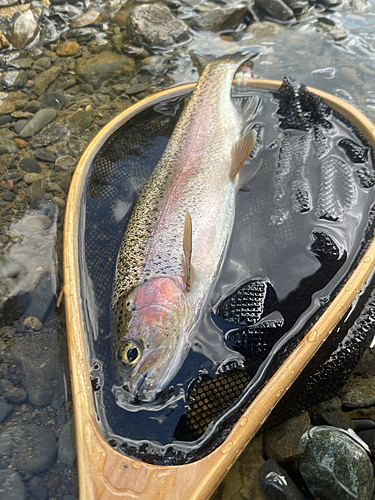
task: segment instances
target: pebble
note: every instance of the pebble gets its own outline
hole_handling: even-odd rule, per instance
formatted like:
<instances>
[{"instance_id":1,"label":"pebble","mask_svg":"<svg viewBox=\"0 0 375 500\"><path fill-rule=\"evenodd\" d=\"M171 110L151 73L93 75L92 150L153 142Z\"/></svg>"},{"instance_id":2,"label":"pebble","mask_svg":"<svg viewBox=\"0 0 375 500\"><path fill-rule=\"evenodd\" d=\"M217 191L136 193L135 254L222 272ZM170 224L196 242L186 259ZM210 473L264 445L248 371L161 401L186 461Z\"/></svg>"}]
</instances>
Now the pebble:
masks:
<instances>
[{"instance_id":1,"label":"pebble","mask_svg":"<svg viewBox=\"0 0 375 500\"><path fill-rule=\"evenodd\" d=\"M26 492L24 484L22 478L19 473L13 470L9 469L0 470L0 496L1 500L26 500Z\"/></svg>"},{"instance_id":2,"label":"pebble","mask_svg":"<svg viewBox=\"0 0 375 500\"><path fill-rule=\"evenodd\" d=\"M265 14L282 21L290 21L295 18L293 10L282 0L255 0L254 4L256 8L265 13Z\"/></svg>"},{"instance_id":3,"label":"pebble","mask_svg":"<svg viewBox=\"0 0 375 500\"><path fill-rule=\"evenodd\" d=\"M148 85L142 83L138 83L134 85L133 85L124 91L127 95L131 95L136 94L149 89Z\"/></svg>"},{"instance_id":4,"label":"pebble","mask_svg":"<svg viewBox=\"0 0 375 500\"><path fill-rule=\"evenodd\" d=\"M4 89L6 89L12 87L17 88L21 88L25 85L27 81L27 77L25 72L23 71L12 70L5 73L4 74L1 80L1 84Z\"/></svg>"},{"instance_id":5,"label":"pebble","mask_svg":"<svg viewBox=\"0 0 375 500\"><path fill-rule=\"evenodd\" d=\"M8 153L12 154L13 153L18 153L18 149L16 143L12 140L4 138L5 139L0 138L0 155L6 154Z\"/></svg>"},{"instance_id":6,"label":"pebble","mask_svg":"<svg viewBox=\"0 0 375 500\"><path fill-rule=\"evenodd\" d=\"M354 429L356 433L358 433L363 430L375 429L375 423L373 420L365 419L357 419L359 420L354 420Z\"/></svg>"},{"instance_id":7,"label":"pebble","mask_svg":"<svg viewBox=\"0 0 375 500\"><path fill-rule=\"evenodd\" d=\"M40 148L46 146L52 145L65 139L68 132L68 129L63 125L59 123L53 122L48 125L40 132L33 137L29 144L33 148Z\"/></svg>"},{"instance_id":8,"label":"pebble","mask_svg":"<svg viewBox=\"0 0 375 500\"><path fill-rule=\"evenodd\" d=\"M73 443L71 437L71 426L69 421L64 424L58 442L58 457L61 462L71 467L73 466L74 461L76 454L75 447L73 447Z\"/></svg>"},{"instance_id":9,"label":"pebble","mask_svg":"<svg viewBox=\"0 0 375 500\"><path fill-rule=\"evenodd\" d=\"M375 378L368 378L364 379L360 378L353 378L355 379L350 379L343 389L343 394L341 398L342 403L345 407L352 408L360 408L375 405Z\"/></svg>"},{"instance_id":10,"label":"pebble","mask_svg":"<svg viewBox=\"0 0 375 500\"><path fill-rule=\"evenodd\" d=\"M305 497L297 487L285 470L273 459L269 459L262 467L259 474L259 481L263 491L267 498L267 500L305 500Z\"/></svg>"},{"instance_id":11,"label":"pebble","mask_svg":"<svg viewBox=\"0 0 375 500\"><path fill-rule=\"evenodd\" d=\"M55 162L57 157L55 153L45 148L37 148L34 150L34 154L36 157L38 159L45 162L53 163Z\"/></svg>"},{"instance_id":12,"label":"pebble","mask_svg":"<svg viewBox=\"0 0 375 500\"><path fill-rule=\"evenodd\" d=\"M29 185L40 179L43 179L44 176L40 174L36 173L26 173L23 179L25 183Z\"/></svg>"},{"instance_id":13,"label":"pebble","mask_svg":"<svg viewBox=\"0 0 375 500\"><path fill-rule=\"evenodd\" d=\"M31 173L38 173L42 172L42 168L40 164L35 160L31 158L25 157L27 158L23 158L20 162L20 167L24 172Z\"/></svg>"},{"instance_id":14,"label":"pebble","mask_svg":"<svg viewBox=\"0 0 375 500\"><path fill-rule=\"evenodd\" d=\"M4 50L8 48L9 48L10 44L8 40L5 35L1 32L0 33L0 50Z\"/></svg>"},{"instance_id":15,"label":"pebble","mask_svg":"<svg viewBox=\"0 0 375 500\"><path fill-rule=\"evenodd\" d=\"M22 130L27 124L29 120L23 119L19 120L18 120L15 126L14 130L18 135Z\"/></svg>"},{"instance_id":16,"label":"pebble","mask_svg":"<svg viewBox=\"0 0 375 500\"><path fill-rule=\"evenodd\" d=\"M42 326L43 326L42 323L39 319L35 317L29 316L24 320L23 325L28 328L33 329L31 330L37 331L41 330Z\"/></svg>"},{"instance_id":17,"label":"pebble","mask_svg":"<svg viewBox=\"0 0 375 500\"><path fill-rule=\"evenodd\" d=\"M38 75L35 79L35 84L33 87L33 93L39 96L45 92L50 84L54 82L58 77L62 71L62 66L53 66L46 71L44 71Z\"/></svg>"},{"instance_id":18,"label":"pebble","mask_svg":"<svg viewBox=\"0 0 375 500\"><path fill-rule=\"evenodd\" d=\"M58 45L58 46L56 50L57 55L62 56L72 56L77 55L81 48L80 46L77 42L73 42L67 41Z\"/></svg>"},{"instance_id":19,"label":"pebble","mask_svg":"<svg viewBox=\"0 0 375 500\"><path fill-rule=\"evenodd\" d=\"M34 316L40 319L43 324L47 317L52 307L55 303L56 295L56 290L58 286L58 279L56 275L51 275L46 278L37 288L32 294L31 299L27 308L25 314L29 316Z\"/></svg>"},{"instance_id":20,"label":"pebble","mask_svg":"<svg viewBox=\"0 0 375 500\"><path fill-rule=\"evenodd\" d=\"M63 92L59 92L47 92L41 96L40 96L38 100L42 103L43 108L52 108L58 110L60 110L65 104L69 102L69 101Z\"/></svg>"},{"instance_id":21,"label":"pebble","mask_svg":"<svg viewBox=\"0 0 375 500\"><path fill-rule=\"evenodd\" d=\"M6 201L7 202L13 202L16 197L15 193L14 193L10 191L6 191L2 196L2 200Z\"/></svg>"},{"instance_id":22,"label":"pebble","mask_svg":"<svg viewBox=\"0 0 375 500\"><path fill-rule=\"evenodd\" d=\"M18 17L14 23L11 38L11 42L15 49L19 49L23 48L31 43L35 39L39 32L39 26L35 19L33 14L31 10L27 10Z\"/></svg>"},{"instance_id":23,"label":"pebble","mask_svg":"<svg viewBox=\"0 0 375 500\"><path fill-rule=\"evenodd\" d=\"M274 22L268 21L264 21L260 22L254 23L247 27L245 31L247 35L252 37L253 44L256 41L271 37L273 38L277 38L281 36L285 33L286 29L285 27Z\"/></svg>"},{"instance_id":24,"label":"pebble","mask_svg":"<svg viewBox=\"0 0 375 500\"><path fill-rule=\"evenodd\" d=\"M51 66L52 62L50 58L48 57L42 57L37 61L39 65L39 66L43 68L44 70L48 70Z\"/></svg>"},{"instance_id":25,"label":"pebble","mask_svg":"<svg viewBox=\"0 0 375 500\"><path fill-rule=\"evenodd\" d=\"M4 125L11 122L12 121L12 117L7 115L5 115L0 117L0 126L3 125Z\"/></svg>"},{"instance_id":26,"label":"pebble","mask_svg":"<svg viewBox=\"0 0 375 500\"><path fill-rule=\"evenodd\" d=\"M216 32L236 29L245 19L246 9L246 5L237 5L239 6L224 8L217 8L201 14L193 19L190 23L190 27L195 30Z\"/></svg>"},{"instance_id":27,"label":"pebble","mask_svg":"<svg viewBox=\"0 0 375 500\"><path fill-rule=\"evenodd\" d=\"M10 380L4 379L0 379L0 395L4 396L8 403L19 404L24 403L27 399L27 394L25 390L19 387L14 386L14 384Z\"/></svg>"},{"instance_id":28,"label":"pebble","mask_svg":"<svg viewBox=\"0 0 375 500\"><path fill-rule=\"evenodd\" d=\"M57 449L55 438L51 430L46 427L41 427L30 424L20 424L15 427L10 427L0 433L0 466L5 467L13 466L21 471L26 471L38 474L49 468L55 458Z\"/></svg>"},{"instance_id":29,"label":"pebble","mask_svg":"<svg viewBox=\"0 0 375 500\"><path fill-rule=\"evenodd\" d=\"M164 47L169 47L173 45L188 41L190 37L189 29L186 23L182 20L175 17L167 6L160 3L142 4L134 8L128 16L126 24L126 29L130 37L135 41L146 44Z\"/></svg>"},{"instance_id":30,"label":"pebble","mask_svg":"<svg viewBox=\"0 0 375 500\"><path fill-rule=\"evenodd\" d=\"M41 178L31 184L26 190L27 195L30 202L33 208L37 207L41 201L45 193L45 183L44 178Z\"/></svg>"},{"instance_id":31,"label":"pebble","mask_svg":"<svg viewBox=\"0 0 375 500\"><path fill-rule=\"evenodd\" d=\"M135 64L132 58L119 54L107 51L92 56L78 59L79 63L77 67L77 76L85 83L97 88L108 86L109 82L114 83L119 78L124 78L125 74L129 79L135 75Z\"/></svg>"},{"instance_id":32,"label":"pebble","mask_svg":"<svg viewBox=\"0 0 375 500\"><path fill-rule=\"evenodd\" d=\"M55 119L57 113L55 109L48 108L46 109L42 109L37 112L34 116L20 132L20 137L24 139L25 138L32 137Z\"/></svg>"},{"instance_id":33,"label":"pebble","mask_svg":"<svg viewBox=\"0 0 375 500\"><path fill-rule=\"evenodd\" d=\"M369 430L365 430L358 432L359 437L369 446L372 455L374 455L375 453L375 429L367 429Z\"/></svg>"},{"instance_id":34,"label":"pebble","mask_svg":"<svg viewBox=\"0 0 375 500\"><path fill-rule=\"evenodd\" d=\"M0 401L0 424L6 420L7 418L12 412L14 408L14 405L10 404ZM1 480L0 483L1 485ZM1 499L1 494L0 497Z\"/></svg>"},{"instance_id":35,"label":"pebble","mask_svg":"<svg viewBox=\"0 0 375 500\"><path fill-rule=\"evenodd\" d=\"M307 442L307 432L311 427L310 420L308 412L304 411L301 414L284 422L276 427L270 430L265 433L265 448L267 457L283 462L286 461L290 461L300 456L304 452Z\"/></svg>"},{"instance_id":36,"label":"pebble","mask_svg":"<svg viewBox=\"0 0 375 500\"><path fill-rule=\"evenodd\" d=\"M72 28L82 27L90 25L101 22L103 18L102 14L98 11L94 10L88 10L88 11L74 19L71 25Z\"/></svg>"},{"instance_id":37,"label":"pebble","mask_svg":"<svg viewBox=\"0 0 375 500\"><path fill-rule=\"evenodd\" d=\"M42 104L39 101L35 100L30 100L23 109L24 112L28 112L33 113L37 112L40 108ZM51 105L50 107L52 107Z\"/></svg>"},{"instance_id":38,"label":"pebble","mask_svg":"<svg viewBox=\"0 0 375 500\"><path fill-rule=\"evenodd\" d=\"M71 129L77 133L81 133L93 123L93 119L91 113L87 111L81 109L79 110L78 110L70 116L68 120L70 125Z\"/></svg>"},{"instance_id":39,"label":"pebble","mask_svg":"<svg viewBox=\"0 0 375 500\"><path fill-rule=\"evenodd\" d=\"M22 149L23 148L27 147L28 143L24 140L20 138L15 138L14 140L18 148Z\"/></svg>"},{"instance_id":40,"label":"pebble","mask_svg":"<svg viewBox=\"0 0 375 500\"><path fill-rule=\"evenodd\" d=\"M299 460L299 470L310 491L315 499L323 494L323 498L340 498L340 500L351 500L355 498L363 500L371 500L374 489L374 480L372 464L365 448L346 431L326 426L312 428L309 432L309 440L305 451Z\"/></svg>"},{"instance_id":41,"label":"pebble","mask_svg":"<svg viewBox=\"0 0 375 500\"><path fill-rule=\"evenodd\" d=\"M44 486L42 478L38 476L34 476L30 481L29 484L30 494L34 497L40 499L44 499L48 497L48 491L46 487Z\"/></svg>"}]
</instances>

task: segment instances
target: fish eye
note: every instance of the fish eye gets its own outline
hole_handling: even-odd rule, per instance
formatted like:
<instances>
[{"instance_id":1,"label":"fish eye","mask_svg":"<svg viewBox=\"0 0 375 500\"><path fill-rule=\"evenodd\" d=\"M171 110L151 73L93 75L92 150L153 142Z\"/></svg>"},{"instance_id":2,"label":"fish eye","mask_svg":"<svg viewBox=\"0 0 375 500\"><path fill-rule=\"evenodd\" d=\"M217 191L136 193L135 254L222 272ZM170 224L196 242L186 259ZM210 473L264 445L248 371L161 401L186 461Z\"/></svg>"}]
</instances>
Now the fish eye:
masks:
<instances>
[{"instance_id":1,"label":"fish eye","mask_svg":"<svg viewBox=\"0 0 375 500\"><path fill-rule=\"evenodd\" d=\"M131 366L136 364L139 360L141 356L141 350L139 346L135 342L131 341L127 341L120 347L119 352L119 357L121 361L127 365Z\"/></svg>"}]
</instances>

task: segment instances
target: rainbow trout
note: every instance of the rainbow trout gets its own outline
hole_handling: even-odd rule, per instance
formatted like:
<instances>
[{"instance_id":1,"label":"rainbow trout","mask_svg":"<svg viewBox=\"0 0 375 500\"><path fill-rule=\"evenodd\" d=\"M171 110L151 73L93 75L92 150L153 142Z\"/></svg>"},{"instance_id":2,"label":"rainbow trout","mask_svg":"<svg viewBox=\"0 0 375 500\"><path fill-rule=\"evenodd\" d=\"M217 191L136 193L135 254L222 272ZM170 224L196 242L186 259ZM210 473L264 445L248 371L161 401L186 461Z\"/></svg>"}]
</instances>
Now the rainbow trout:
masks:
<instances>
[{"instance_id":1,"label":"rainbow trout","mask_svg":"<svg viewBox=\"0 0 375 500\"><path fill-rule=\"evenodd\" d=\"M186 357L207 298L217 275L234 220L235 196L238 183L238 173L251 151L255 141L255 134L251 130L241 134L245 124L231 98L231 87L236 68L250 56L237 55L230 59L211 62L206 66L192 95L177 124L164 153L149 180L140 193L128 220L119 254L111 305L116 383L122 386L135 398L145 402L154 400L156 395L173 379Z\"/></svg>"}]
</instances>

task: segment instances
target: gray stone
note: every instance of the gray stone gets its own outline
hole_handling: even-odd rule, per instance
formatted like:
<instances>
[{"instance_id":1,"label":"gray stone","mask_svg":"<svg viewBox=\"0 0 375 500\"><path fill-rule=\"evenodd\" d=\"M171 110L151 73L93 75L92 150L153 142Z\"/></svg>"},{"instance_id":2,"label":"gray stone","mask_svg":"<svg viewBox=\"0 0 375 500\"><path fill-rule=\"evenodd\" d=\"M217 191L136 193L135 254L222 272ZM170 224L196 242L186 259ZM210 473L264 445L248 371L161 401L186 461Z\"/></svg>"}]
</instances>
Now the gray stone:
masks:
<instances>
[{"instance_id":1,"label":"gray stone","mask_svg":"<svg viewBox=\"0 0 375 500\"><path fill-rule=\"evenodd\" d=\"M289 21L294 19L294 13L292 9L282 0L255 0L255 6L261 11L273 18L283 21Z\"/></svg>"},{"instance_id":2,"label":"gray stone","mask_svg":"<svg viewBox=\"0 0 375 500\"><path fill-rule=\"evenodd\" d=\"M189 28L185 22L175 17L167 6L159 3L153 4L142 4L134 8L127 18L126 25L126 29L130 37L138 42L154 46L169 47L179 43L185 42L190 39Z\"/></svg>"},{"instance_id":3,"label":"gray stone","mask_svg":"<svg viewBox=\"0 0 375 500\"><path fill-rule=\"evenodd\" d=\"M246 11L246 5L239 5L234 7L221 8L217 8L201 14L193 19L190 23L190 27L196 30L217 32L237 29L240 24L244 22Z\"/></svg>"},{"instance_id":4,"label":"gray stone","mask_svg":"<svg viewBox=\"0 0 375 500\"><path fill-rule=\"evenodd\" d=\"M58 77L62 71L62 66L52 66L51 68L39 74L34 81L35 81L35 85L33 87L33 91L36 95L40 95L44 93L50 84L54 82Z\"/></svg>"},{"instance_id":5,"label":"gray stone","mask_svg":"<svg viewBox=\"0 0 375 500\"><path fill-rule=\"evenodd\" d=\"M0 401L0 423L4 422L7 418L12 412L14 408L15 407L11 404L10 404L3 402ZM1 480L0 483L1 485ZM0 497L1 499L1 495Z\"/></svg>"},{"instance_id":6,"label":"gray stone","mask_svg":"<svg viewBox=\"0 0 375 500\"><path fill-rule=\"evenodd\" d=\"M374 455L375 453L375 429L367 429L369 430L365 430L358 432L359 437L369 446L372 455Z\"/></svg>"},{"instance_id":7,"label":"gray stone","mask_svg":"<svg viewBox=\"0 0 375 500\"><path fill-rule=\"evenodd\" d=\"M51 66L52 63L50 58L46 56L45 56L38 59L38 63L43 69L48 70Z\"/></svg>"},{"instance_id":8,"label":"gray stone","mask_svg":"<svg viewBox=\"0 0 375 500\"><path fill-rule=\"evenodd\" d=\"M54 120L57 114L55 109L48 108L39 110L23 129L22 129L20 133L20 137L25 139L26 138L33 136Z\"/></svg>"},{"instance_id":9,"label":"gray stone","mask_svg":"<svg viewBox=\"0 0 375 500\"><path fill-rule=\"evenodd\" d=\"M374 429L375 427L375 423L373 420L367 419L360 419L352 421L354 422L354 429L356 433L360 433L358 432L365 430Z\"/></svg>"},{"instance_id":10,"label":"gray stone","mask_svg":"<svg viewBox=\"0 0 375 500\"><path fill-rule=\"evenodd\" d=\"M23 158L20 162L20 168L24 171L28 173L38 173L42 172L42 168L40 164L35 160L31 158L25 157L27 158Z\"/></svg>"},{"instance_id":11,"label":"gray stone","mask_svg":"<svg viewBox=\"0 0 375 500\"><path fill-rule=\"evenodd\" d=\"M48 497L48 491L46 487L44 486L42 478L38 476L34 476L30 481L29 484L30 492L32 496L39 499L43 499Z\"/></svg>"},{"instance_id":12,"label":"gray stone","mask_svg":"<svg viewBox=\"0 0 375 500\"><path fill-rule=\"evenodd\" d=\"M26 190L26 192L29 198L32 207L36 208L39 204L43 197L46 191L46 187L45 183L44 178L41 178L31 184Z\"/></svg>"},{"instance_id":13,"label":"gray stone","mask_svg":"<svg viewBox=\"0 0 375 500\"><path fill-rule=\"evenodd\" d=\"M354 431L346 431L326 426L312 428L309 432L309 440L305 452L299 460L299 470L309 489L314 498L319 497L323 499L334 498L340 498L340 500L351 500L355 498L363 500L371 500L374 489L374 480L372 464L365 448L360 444L360 440L355 438Z\"/></svg>"},{"instance_id":14,"label":"gray stone","mask_svg":"<svg viewBox=\"0 0 375 500\"><path fill-rule=\"evenodd\" d=\"M375 405L375 378L368 378L364 379L360 378L351 378L344 387L342 391L343 393L341 400L342 404L347 407L352 408L359 408L371 406Z\"/></svg>"},{"instance_id":15,"label":"gray stone","mask_svg":"<svg viewBox=\"0 0 375 500\"><path fill-rule=\"evenodd\" d=\"M71 426L69 421L63 426L58 442L58 457L61 462L71 467L72 467L76 454L74 443L71 437Z\"/></svg>"},{"instance_id":16,"label":"gray stone","mask_svg":"<svg viewBox=\"0 0 375 500\"><path fill-rule=\"evenodd\" d=\"M12 121L12 117L8 115L5 115L0 117L0 126L3 125L4 125L11 122Z\"/></svg>"},{"instance_id":17,"label":"gray stone","mask_svg":"<svg viewBox=\"0 0 375 500\"><path fill-rule=\"evenodd\" d=\"M55 162L57 157L55 153L54 152L44 148L38 148L34 150L34 154L36 157L38 159L45 162L53 163Z\"/></svg>"},{"instance_id":18,"label":"gray stone","mask_svg":"<svg viewBox=\"0 0 375 500\"><path fill-rule=\"evenodd\" d=\"M26 500L26 495L25 486L19 473L12 470L6 469L4 470L0 470L0 496L1 500Z\"/></svg>"},{"instance_id":19,"label":"gray stone","mask_svg":"<svg viewBox=\"0 0 375 500\"><path fill-rule=\"evenodd\" d=\"M307 10L309 6L309 4L308 0L284 0L285 4L287 4L293 11L295 13L299 15Z\"/></svg>"},{"instance_id":20,"label":"gray stone","mask_svg":"<svg viewBox=\"0 0 375 500\"><path fill-rule=\"evenodd\" d=\"M68 98L65 96L63 92L48 92L40 96L38 100L42 103L44 109L45 108L52 108L58 110L59 110L68 102L69 102Z\"/></svg>"},{"instance_id":21,"label":"gray stone","mask_svg":"<svg viewBox=\"0 0 375 500\"><path fill-rule=\"evenodd\" d=\"M26 125L27 125L28 121L27 119L21 119L19 120L18 120L15 126L14 131L17 133L15 134L19 134Z\"/></svg>"},{"instance_id":22,"label":"gray stone","mask_svg":"<svg viewBox=\"0 0 375 500\"><path fill-rule=\"evenodd\" d=\"M34 113L38 111L40 108L42 104L39 102L35 100L31 100L33 101L29 101L25 107L24 105L23 111L26 112Z\"/></svg>"},{"instance_id":23,"label":"gray stone","mask_svg":"<svg viewBox=\"0 0 375 500\"><path fill-rule=\"evenodd\" d=\"M4 396L8 403L19 404L24 403L27 399L27 395L25 390L19 387L14 386L14 384L10 380L4 379L0 379L0 395Z\"/></svg>"},{"instance_id":24,"label":"gray stone","mask_svg":"<svg viewBox=\"0 0 375 500\"><path fill-rule=\"evenodd\" d=\"M34 183L35 182L40 179L43 179L43 175L42 174L34 173L26 173L24 177L24 182L29 185Z\"/></svg>"},{"instance_id":25,"label":"gray stone","mask_svg":"<svg viewBox=\"0 0 375 500\"><path fill-rule=\"evenodd\" d=\"M271 459L266 461L266 462L261 469L259 475L259 482L268 500L305 500L305 497L297 487L285 470L274 460Z\"/></svg>"},{"instance_id":26,"label":"gray stone","mask_svg":"<svg viewBox=\"0 0 375 500\"><path fill-rule=\"evenodd\" d=\"M91 57L80 58L77 68L77 76L85 83L91 85L95 88L99 88L105 86L109 86L117 81L125 78L127 80L131 79L135 74L135 65L134 60L126 56L106 51Z\"/></svg>"},{"instance_id":27,"label":"gray stone","mask_svg":"<svg viewBox=\"0 0 375 500\"><path fill-rule=\"evenodd\" d=\"M81 92L86 94L91 95L94 93L94 88L93 86L89 84L86 84L81 87Z\"/></svg>"},{"instance_id":28,"label":"gray stone","mask_svg":"<svg viewBox=\"0 0 375 500\"><path fill-rule=\"evenodd\" d=\"M286 421L265 433L265 444L266 454L268 458L272 458L280 462L293 460L295 458L301 455L304 451L307 441L306 433L311 427L309 415L305 410L301 414Z\"/></svg>"},{"instance_id":29,"label":"gray stone","mask_svg":"<svg viewBox=\"0 0 375 500\"><path fill-rule=\"evenodd\" d=\"M46 126L45 128L29 141L29 145L33 148L38 148L50 145L52 145L65 139L68 132L68 129L63 125L59 123L53 122Z\"/></svg>"},{"instance_id":30,"label":"gray stone","mask_svg":"<svg viewBox=\"0 0 375 500\"><path fill-rule=\"evenodd\" d=\"M19 58L11 62L11 66L18 69L28 69L32 67L33 61L30 57L21 57L23 58Z\"/></svg>"},{"instance_id":31,"label":"gray stone","mask_svg":"<svg viewBox=\"0 0 375 500\"><path fill-rule=\"evenodd\" d=\"M13 202L16 197L15 193L14 193L10 191L6 191L2 196L2 200L9 202Z\"/></svg>"},{"instance_id":32,"label":"gray stone","mask_svg":"<svg viewBox=\"0 0 375 500\"><path fill-rule=\"evenodd\" d=\"M139 93L144 91L148 89L149 88L148 85L141 83L137 83L128 88L125 92L127 95L131 95Z\"/></svg>"},{"instance_id":33,"label":"gray stone","mask_svg":"<svg viewBox=\"0 0 375 500\"><path fill-rule=\"evenodd\" d=\"M14 141L6 138L0 138L0 155L5 154L9 154L18 153L18 149Z\"/></svg>"},{"instance_id":34,"label":"gray stone","mask_svg":"<svg viewBox=\"0 0 375 500\"><path fill-rule=\"evenodd\" d=\"M47 469L54 461L56 454L56 441L52 432L46 427L41 427L34 425L22 424L7 429L0 433L0 464L3 468L11 466L21 471L28 471L34 473L40 473Z\"/></svg>"},{"instance_id":35,"label":"gray stone","mask_svg":"<svg viewBox=\"0 0 375 500\"><path fill-rule=\"evenodd\" d=\"M28 45L35 39L39 32L39 26L31 10L27 10L18 17L14 23L11 38L11 43L15 49L20 49Z\"/></svg>"},{"instance_id":36,"label":"gray stone","mask_svg":"<svg viewBox=\"0 0 375 500\"><path fill-rule=\"evenodd\" d=\"M5 73L1 80L1 83L3 88L11 88L9 87L17 88L21 88L25 85L27 81L27 77L25 71L12 70Z\"/></svg>"}]
</instances>

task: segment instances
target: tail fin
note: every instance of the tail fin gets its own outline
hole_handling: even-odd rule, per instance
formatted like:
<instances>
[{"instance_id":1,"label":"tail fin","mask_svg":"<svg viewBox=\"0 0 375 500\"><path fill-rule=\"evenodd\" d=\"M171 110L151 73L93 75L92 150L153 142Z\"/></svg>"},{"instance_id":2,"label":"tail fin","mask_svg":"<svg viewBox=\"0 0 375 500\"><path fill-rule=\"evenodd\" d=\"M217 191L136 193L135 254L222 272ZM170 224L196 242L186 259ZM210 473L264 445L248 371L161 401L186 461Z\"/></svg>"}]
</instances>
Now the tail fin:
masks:
<instances>
[{"instance_id":1,"label":"tail fin","mask_svg":"<svg viewBox=\"0 0 375 500\"><path fill-rule=\"evenodd\" d=\"M190 54L194 63L196 64L198 68L199 74L203 74L202 73L205 67L209 64L227 62L231 64L237 64L238 66L247 61L256 57L259 54L255 52L240 52L229 54L225 54L222 56L217 56L210 54L203 54L193 50L190 53Z\"/></svg>"}]
</instances>

